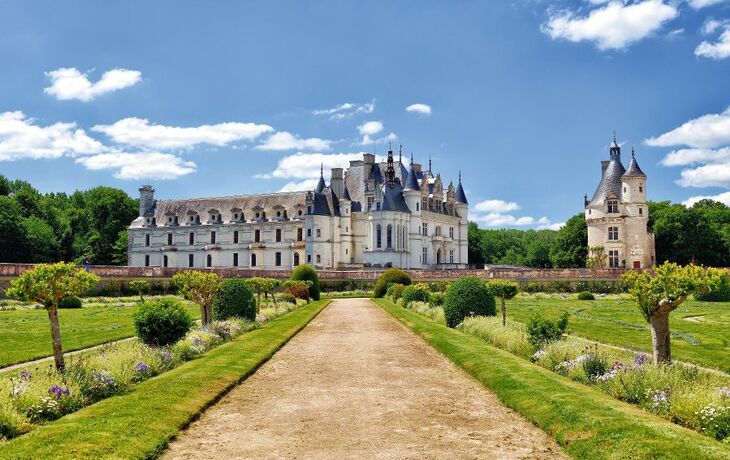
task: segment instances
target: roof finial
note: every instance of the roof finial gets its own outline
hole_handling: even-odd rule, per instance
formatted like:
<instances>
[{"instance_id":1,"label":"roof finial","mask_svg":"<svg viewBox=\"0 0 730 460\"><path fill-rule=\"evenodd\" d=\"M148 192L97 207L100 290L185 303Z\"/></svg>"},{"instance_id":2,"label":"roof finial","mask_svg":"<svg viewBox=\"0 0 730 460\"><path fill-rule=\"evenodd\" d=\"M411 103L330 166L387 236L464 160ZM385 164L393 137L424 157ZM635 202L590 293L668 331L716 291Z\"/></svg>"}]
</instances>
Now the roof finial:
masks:
<instances>
[{"instance_id":1,"label":"roof finial","mask_svg":"<svg viewBox=\"0 0 730 460\"><path fill-rule=\"evenodd\" d=\"M413 165L414 161L414 157L412 151L411 153L410 160L410 164Z\"/></svg>"},{"instance_id":2,"label":"roof finial","mask_svg":"<svg viewBox=\"0 0 730 460\"><path fill-rule=\"evenodd\" d=\"M399 149L399 163L402 163L402 144L400 144Z\"/></svg>"},{"instance_id":3,"label":"roof finial","mask_svg":"<svg viewBox=\"0 0 730 460\"><path fill-rule=\"evenodd\" d=\"M616 132L615 128L613 131L613 142L614 144L617 143Z\"/></svg>"},{"instance_id":4,"label":"roof finial","mask_svg":"<svg viewBox=\"0 0 730 460\"><path fill-rule=\"evenodd\" d=\"M461 182L461 170L459 170L458 176L458 180L460 184Z\"/></svg>"},{"instance_id":5,"label":"roof finial","mask_svg":"<svg viewBox=\"0 0 730 460\"><path fill-rule=\"evenodd\" d=\"M323 176L323 161L321 164L321 169L320 174L322 178Z\"/></svg>"},{"instance_id":6,"label":"roof finial","mask_svg":"<svg viewBox=\"0 0 730 460\"><path fill-rule=\"evenodd\" d=\"M432 163L431 156L429 153L429 174L433 175L432 174Z\"/></svg>"},{"instance_id":7,"label":"roof finial","mask_svg":"<svg viewBox=\"0 0 730 460\"><path fill-rule=\"evenodd\" d=\"M635 145L632 145L632 157L635 157Z\"/></svg>"}]
</instances>

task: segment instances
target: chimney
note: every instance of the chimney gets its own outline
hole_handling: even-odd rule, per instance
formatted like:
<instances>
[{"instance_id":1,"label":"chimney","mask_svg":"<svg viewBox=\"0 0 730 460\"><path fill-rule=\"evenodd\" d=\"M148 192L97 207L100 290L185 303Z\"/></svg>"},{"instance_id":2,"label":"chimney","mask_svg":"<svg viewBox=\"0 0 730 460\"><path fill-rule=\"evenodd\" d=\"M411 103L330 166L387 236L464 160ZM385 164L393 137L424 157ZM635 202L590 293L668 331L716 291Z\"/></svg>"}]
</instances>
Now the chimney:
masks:
<instances>
[{"instance_id":1,"label":"chimney","mask_svg":"<svg viewBox=\"0 0 730 460\"><path fill-rule=\"evenodd\" d=\"M610 160L603 160L601 161L601 165L602 177L610 162Z\"/></svg>"},{"instance_id":2,"label":"chimney","mask_svg":"<svg viewBox=\"0 0 730 460\"><path fill-rule=\"evenodd\" d=\"M332 168L331 173L330 186L332 190L338 198L342 198L344 191L343 168Z\"/></svg>"},{"instance_id":3,"label":"chimney","mask_svg":"<svg viewBox=\"0 0 730 460\"><path fill-rule=\"evenodd\" d=\"M139 210L139 216L144 217L148 213L153 211L155 203L154 196L155 189L150 185L144 185L139 188L140 195Z\"/></svg>"},{"instance_id":4,"label":"chimney","mask_svg":"<svg viewBox=\"0 0 730 460\"><path fill-rule=\"evenodd\" d=\"M371 175L373 166L375 162L375 154L369 154L365 153L363 157L364 166L363 175L364 180L369 180Z\"/></svg>"}]
</instances>

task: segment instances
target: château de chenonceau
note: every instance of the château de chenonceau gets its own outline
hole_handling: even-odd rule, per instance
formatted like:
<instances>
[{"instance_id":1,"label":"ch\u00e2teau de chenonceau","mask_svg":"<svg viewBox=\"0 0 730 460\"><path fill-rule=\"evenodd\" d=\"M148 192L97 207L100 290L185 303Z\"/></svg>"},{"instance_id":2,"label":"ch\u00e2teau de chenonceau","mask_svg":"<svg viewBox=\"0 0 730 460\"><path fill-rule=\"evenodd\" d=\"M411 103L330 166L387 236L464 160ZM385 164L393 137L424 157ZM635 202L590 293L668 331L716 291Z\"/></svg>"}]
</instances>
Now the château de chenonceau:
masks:
<instances>
[{"instance_id":1,"label":"ch\u00e2teau de chenonceau","mask_svg":"<svg viewBox=\"0 0 730 460\"><path fill-rule=\"evenodd\" d=\"M646 176L639 166L633 150L628 169L624 167L621 161L621 149L614 137L609 153L609 159L601 162L602 178L591 200L585 195L585 217L587 225L589 257L599 257L599 266L614 268L642 268L655 265L655 246L654 235L648 231L649 212L646 197Z\"/></svg>"},{"instance_id":2,"label":"ch\u00e2teau de chenonceau","mask_svg":"<svg viewBox=\"0 0 730 460\"><path fill-rule=\"evenodd\" d=\"M305 262L319 268L399 267L404 268L465 268L468 262L467 231L468 203L461 182L445 186L440 175L432 173L430 161L428 171L411 159L409 167L393 157L393 150L389 148L386 162L376 162L374 154L363 154L362 160L351 161L348 169L332 168L330 184L326 185L323 172L314 191L306 191L162 201L155 201L153 186L146 185L140 188L140 213L129 228L129 265L136 266L193 267L231 267L269 269L288 269Z\"/></svg>"}]
</instances>

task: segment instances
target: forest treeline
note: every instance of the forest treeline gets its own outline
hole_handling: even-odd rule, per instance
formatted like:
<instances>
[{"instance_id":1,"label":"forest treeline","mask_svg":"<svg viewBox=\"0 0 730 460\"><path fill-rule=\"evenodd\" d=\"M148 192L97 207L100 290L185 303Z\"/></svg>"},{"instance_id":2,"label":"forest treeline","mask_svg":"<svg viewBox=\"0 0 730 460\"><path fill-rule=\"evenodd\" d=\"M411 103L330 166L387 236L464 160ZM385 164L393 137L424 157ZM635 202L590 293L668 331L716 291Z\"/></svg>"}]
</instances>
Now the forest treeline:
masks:
<instances>
[{"instance_id":1,"label":"forest treeline","mask_svg":"<svg viewBox=\"0 0 730 460\"><path fill-rule=\"evenodd\" d=\"M99 187L72 193L41 193L24 180L9 180L0 174L0 262L42 262L67 261L80 262L85 255L92 264L126 264L127 227L138 214L138 200L132 198L122 190L108 187ZM473 264L489 264L514 265L541 268L572 268L585 267L587 251L587 230L582 212L570 218L560 230L480 229L473 221L468 226L469 261ZM730 207L718 202L703 200L688 208L681 204L672 204L667 201L649 203L650 220L649 225L656 235L657 262L670 261L685 264L692 262L710 266L730 266Z\"/></svg>"}]
</instances>

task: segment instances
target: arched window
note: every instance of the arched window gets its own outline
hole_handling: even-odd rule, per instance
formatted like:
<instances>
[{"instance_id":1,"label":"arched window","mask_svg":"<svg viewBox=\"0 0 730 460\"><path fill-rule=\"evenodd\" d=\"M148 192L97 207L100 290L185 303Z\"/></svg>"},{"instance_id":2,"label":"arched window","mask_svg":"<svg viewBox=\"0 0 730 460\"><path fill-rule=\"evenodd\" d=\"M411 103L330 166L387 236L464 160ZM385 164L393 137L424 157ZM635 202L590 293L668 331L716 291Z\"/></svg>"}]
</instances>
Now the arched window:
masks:
<instances>
[{"instance_id":1,"label":"arched window","mask_svg":"<svg viewBox=\"0 0 730 460\"><path fill-rule=\"evenodd\" d=\"M257 265L256 254L251 254L251 267L256 267Z\"/></svg>"},{"instance_id":2,"label":"arched window","mask_svg":"<svg viewBox=\"0 0 730 460\"><path fill-rule=\"evenodd\" d=\"M169 256L165 255L163 257L163 267L168 267L168 257Z\"/></svg>"},{"instance_id":3,"label":"arched window","mask_svg":"<svg viewBox=\"0 0 730 460\"><path fill-rule=\"evenodd\" d=\"M381 248L382 246L382 229L380 224L378 224L376 228L376 248Z\"/></svg>"},{"instance_id":4,"label":"arched window","mask_svg":"<svg viewBox=\"0 0 730 460\"><path fill-rule=\"evenodd\" d=\"M389 224L387 227L386 236L386 246L388 249L392 249L392 236L393 230L392 225Z\"/></svg>"},{"instance_id":5,"label":"arched window","mask_svg":"<svg viewBox=\"0 0 730 460\"><path fill-rule=\"evenodd\" d=\"M300 263L300 257L298 252L295 252L294 255L293 259L294 259L293 265L296 266L298 266Z\"/></svg>"},{"instance_id":6,"label":"arched window","mask_svg":"<svg viewBox=\"0 0 730 460\"><path fill-rule=\"evenodd\" d=\"M206 266L208 267L212 267L212 255L208 254L206 260Z\"/></svg>"}]
</instances>

